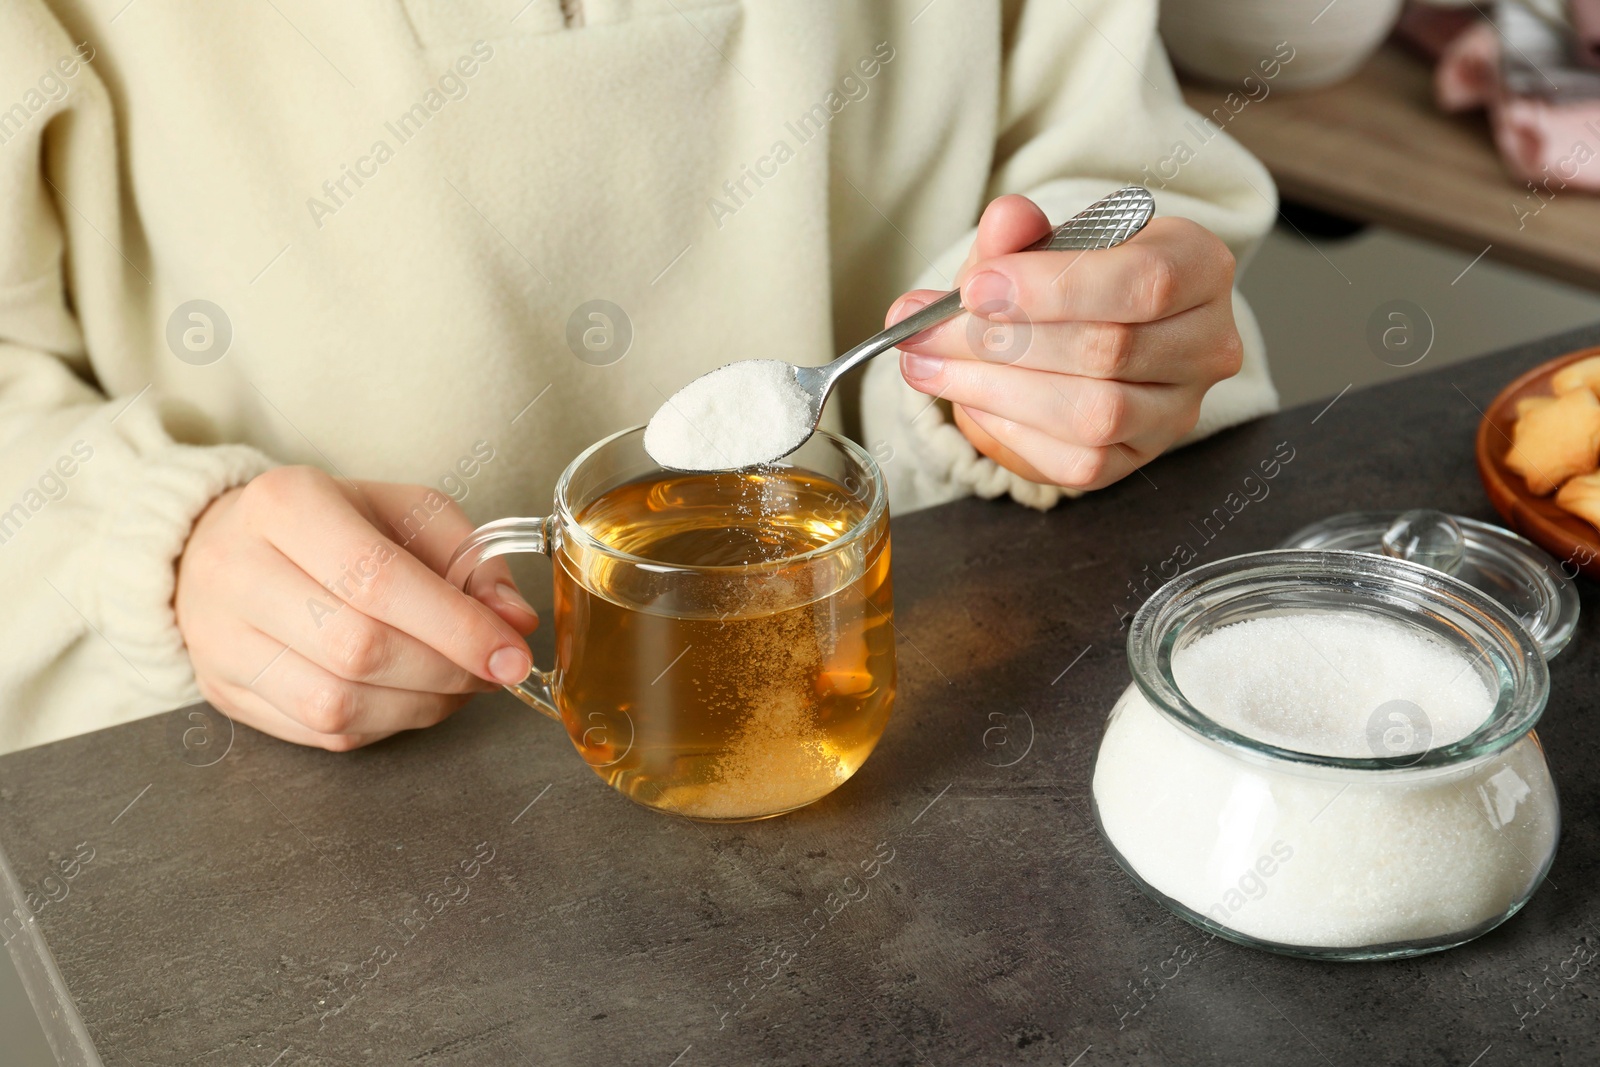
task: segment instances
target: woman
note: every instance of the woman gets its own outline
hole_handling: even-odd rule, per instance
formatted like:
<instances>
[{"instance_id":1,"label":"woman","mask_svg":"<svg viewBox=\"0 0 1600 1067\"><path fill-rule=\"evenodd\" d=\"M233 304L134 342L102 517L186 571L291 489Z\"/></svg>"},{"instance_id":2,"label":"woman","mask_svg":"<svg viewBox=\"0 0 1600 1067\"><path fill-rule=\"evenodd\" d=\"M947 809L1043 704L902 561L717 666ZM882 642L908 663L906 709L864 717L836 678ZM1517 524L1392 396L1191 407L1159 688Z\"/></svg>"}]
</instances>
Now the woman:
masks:
<instances>
[{"instance_id":1,"label":"woman","mask_svg":"<svg viewBox=\"0 0 1600 1067\"><path fill-rule=\"evenodd\" d=\"M0 234L0 565L10 597L0 675L0 750L15 749L207 698L234 717L289 741L339 750L442 719L472 692L525 675L534 616L504 573L475 601L437 574L473 520L536 510L563 464L599 436L646 420L666 395L704 370L749 355L816 364L959 282L972 310L871 368L859 393L828 412L882 456L898 511L977 492L1040 507L1113 481L1180 440L1268 411L1275 402L1256 328L1232 286L1233 267L1271 223L1274 192L1258 163L1183 107L1154 32L1155 0L814 2L697 0L459 0L88 5L74 0L13 0L0 15ZM1012 253L1111 188L1144 178L1163 215L1123 248L1090 254Z\"/></svg>"}]
</instances>

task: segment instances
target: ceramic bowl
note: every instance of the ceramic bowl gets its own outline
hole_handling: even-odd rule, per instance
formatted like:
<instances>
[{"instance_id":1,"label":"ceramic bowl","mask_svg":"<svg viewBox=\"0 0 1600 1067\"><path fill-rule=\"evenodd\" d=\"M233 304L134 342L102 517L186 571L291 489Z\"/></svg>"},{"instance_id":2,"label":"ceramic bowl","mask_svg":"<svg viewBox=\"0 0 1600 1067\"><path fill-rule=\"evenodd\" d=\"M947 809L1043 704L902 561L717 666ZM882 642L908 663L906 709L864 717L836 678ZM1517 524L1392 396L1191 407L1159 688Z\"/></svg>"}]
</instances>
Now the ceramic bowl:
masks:
<instances>
[{"instance_id":1,"label":"ceramic bowl","mask_svg":"<svg viewBox=\"0 0 1600 1067\"><path fill-rule=\"evenodd\" d=\"M1400 15L1401 0L1161 0L1160 31L1175 65L1194 76L1223 85L1237 86L1248 76L1261 77L1260 63L1283 58L1285 44L1293 54L1270 82L1275 88L1313 88L1332 84L1354 73L1388 35Z\"/></svg>"}]
</instances>

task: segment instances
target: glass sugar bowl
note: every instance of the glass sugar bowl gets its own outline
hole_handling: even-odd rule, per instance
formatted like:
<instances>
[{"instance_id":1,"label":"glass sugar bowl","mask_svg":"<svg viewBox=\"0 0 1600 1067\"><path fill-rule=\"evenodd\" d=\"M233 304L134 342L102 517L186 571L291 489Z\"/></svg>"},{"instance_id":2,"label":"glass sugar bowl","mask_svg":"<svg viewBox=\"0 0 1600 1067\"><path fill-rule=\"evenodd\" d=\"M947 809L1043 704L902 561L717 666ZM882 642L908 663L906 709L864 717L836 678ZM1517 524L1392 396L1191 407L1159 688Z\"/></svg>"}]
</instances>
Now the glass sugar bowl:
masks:
<instances>
[{"instance_id":1,"label":"glass sugar bowl","mask_svg":"<svg viewBox=\"0 0 1600 1067\"><path fill-rule=\"evenodd\" d=\"M1351 550L1276 550L1238 556L1196 568L1156 591L1131 621L1128 649L1133 681L1111 711L1095 764L1092 793L1096 822L1114 857L1148 895L1193 924L1238 943L1297 956L1341 960L1390 959L1449 948L1485 933L1517 912L1541 884L1554 857L1559 831L1559 801L1534 726L1545 706L1549 687L1545 653L1530 628L1494 596L1422 563ZM1567 599L1558 593L1554 608L1531 624L1556 620L1571 634Z\"/></svg>"}]
</instances>

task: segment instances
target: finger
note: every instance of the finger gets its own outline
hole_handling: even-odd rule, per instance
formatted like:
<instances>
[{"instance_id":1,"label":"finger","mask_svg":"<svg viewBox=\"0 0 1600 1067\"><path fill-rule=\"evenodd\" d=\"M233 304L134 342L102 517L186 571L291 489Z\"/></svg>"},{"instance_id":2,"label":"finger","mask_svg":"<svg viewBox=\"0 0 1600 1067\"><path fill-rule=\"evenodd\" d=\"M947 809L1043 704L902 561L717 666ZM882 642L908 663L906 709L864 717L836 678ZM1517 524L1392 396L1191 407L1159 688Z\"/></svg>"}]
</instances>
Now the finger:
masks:
<instances>
[{"instance_id":1,"label":"finger","mask_svg":"<svg viewBox=\"0 0 1600 1067\"><path fill-rule=\"evenodd\" d=\"M1213 382L1237 372L1240 350L1230 306L1213 302L1155 322L1137 325L1114 322L1046 322L1006 321L963 314L947 323L948 328L925 331L913 342L900 345L900 350L947 358L974 359L1024 368L1100 379L1147 383L1184 384L1201 381Z\"/></svg>"},{"instance_id":2,"label":"finger","mask_svg":"<svg viewBox=\"0 0 1600 1067\"><path fill-rule=\"evenodd\" d=\"M957 274L958 285L968 275L975 264L981 261L1028 247L1051 230L1050 222L1043 211L1027 197L1017 194L1009 194L992 200L981 216L974 240ZM938 290L916 290L903 295L890 309L884 326L893 325L909 314L947 294ZM909 307L902 304L909 298L916 298Z\"/></svg>"},{"instance_id":3,"label":"finger","mask_svg":"<svg viewBox=\"0 0 1600 1067\"><path fill-rule=\"evenodd\" d=\"M1031 481L1083 490L1099 489L1120 479L1144 463L1144 458L1126 446L1120 445L1092 448L1061 441L1035 429L980 411L958 405L954 408L957 425L980 452L1022 477Z\"/></svg>"},{"instance_id":4,"label":"finger","mask_svg":"<svg viewBox=\"0 0 1600 1067\"><path fill-rule=\"evenodd\" d=\"M362 489L380 522L379 527L435 573L443 576L456 549L476 528L457 503L437 491L388 483L367 483ZM537 613L518 591L506 560L496 557L474 571L468 592L495 612L521 634L532 633L539 623Z\"/></svg>"},{"instance_id":5,"label":"finger","mask_svg":"<svg viewBox=\"0 0 1600 1067\"><path fill-rule=\"evenodd\" d=\"M384 733L363 735L359 734L320 734L281 712L262 697L246 688L224 682L214 682L201 685L202 696L231 719L284 741L303 746L343 753L364 746L391 735Z\"/></svg>"},{"instance_id":6,"label":"finger","mask_svg":"<svg viewBox=\"0 0 1600 1067\"><path fill-rule=\"evenodd\" d=\"M1048 219L1040 208L1025 196L1008 194L993 201L987 206L980 220L975 238L957 274L958 285L977 262L1027 247L1046 234L1051 228ZM916 290L903 295L890 309L884 326L891 325L946 294L938 290Z\"/></svg>"},{"instance_id":7,"label":"finger","mask_svg":"<svg viewBox=\"0 0 1600 1067\"><path fill-rule=\"evenodd\" d=\"M1051 225L1043 210L1027 197L1016 194L1009 194L993 200L985 209L979 223L970 258L975 262L1019 251L1036 242L1051 230Z\"/></svg>"},{"instance_id":8,"label":"finger","mask_svg":"<svg viewBox=\"0 0 1600 1067\"><path fill-rule=\"evenodd\" d=\"M370 685L338 677L258 630L240 635L240 650L249 658L266 659L267 666L250 679L228 678L223 679L251 691L282 713L319 735L386 735L400 730L423 728L440 722L467 700L466 695L444 695Z\"/></svg>"},{"instance_id":9,"label":"finger","mask_svg":"<svg viewBox=\"0 0 1600 1067\"><path fill-rule=\"evenodd\" d=\"M1119 443L1140 443L1147 437L1166 443L1171 427L1182 419L1182 404L1190 391L1175 386L1109 381L994 364L968 359L944 359L905 352L901 358L903 375L917 390L1033 428L1068 443L1093 448Z\"/></svg>"},{"instance_id":10,"label":"finger","mask_svg":"<svg viewBox=\"0 0 1600 1067\"><path fill-rule=\"evenodd\" d=\"M273 596L248 600L240 593L245 620L280 645L289 645L321 668L341 678L379 686L434 694L479 692L494 686L418 639L364 613L321 586L270 545L262 545L249 568L252 584L273 591Z\"/></svg>"},{"instance_id":11,"label":"finger","mask_svg":"<svg viewBox=\"0 0 1600 1067\"><path fill-rule=\"evenodd\" d=\"M914 290L904 294L893 303L886 314L885 327L891 326L947 294L936 290ZM897 347L903 348L917 344L948 333L953 329L959 329L956 323L966 321L967 316L964 312L915 334Z\"/></svg>"},{"instance_id":12,"label":"finger","mask_svg":"<svg viewBox=\"0 0 1600 1067\"><path fill-rule=\"evenodd\" d=\"M1008 194L990 202L980 219L975 238L957 273L958 286L980 260L1026 248L1048 233L1052 227L1043 211L1027 197L1017 194Z\"/></svg>"},{"instance_id":13,"label":"finger","mask_svg":"<svg viewBox=\"0 0 1600 1067\"><path fill-rule=\"evenodd\" d=\"M477 676L507 684L523 680L531 668L531 657L521 636L483 604L461 593L357 514L330 479L289 467L287 477L275 478L262 488L262 504L268 514L299 514L295 523L266 522L261 532L291 561L360 612L411 635Z\"/></svg>"},{"instance_id":14,"label":"finger","mask_svg":"<svg viewBox=\"0 0 1600 1067\"><path fill-rule=\"evenodd\" d=\"M1152 220L1139 235L1118 247L1082 252L1020 252L979 261L961 287L963 307L982 315L1023 313L1031 322L1072 321L1151 322L1219 298L1230 290L1234 264L1232 255L1218 237L1194 223L1177 217Z\"/></svg>"}]
</instances>

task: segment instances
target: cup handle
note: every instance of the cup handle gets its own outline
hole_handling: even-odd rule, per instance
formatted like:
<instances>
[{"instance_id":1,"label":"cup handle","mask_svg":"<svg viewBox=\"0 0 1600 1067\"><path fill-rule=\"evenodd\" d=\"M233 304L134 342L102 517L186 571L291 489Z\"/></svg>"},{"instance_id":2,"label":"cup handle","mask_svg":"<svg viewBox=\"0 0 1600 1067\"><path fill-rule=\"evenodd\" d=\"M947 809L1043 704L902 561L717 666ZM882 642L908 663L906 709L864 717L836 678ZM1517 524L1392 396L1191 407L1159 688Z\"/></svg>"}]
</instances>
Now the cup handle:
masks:
<instances>
[{"instance_id":1,"label":"cup handle","mask_svg":"<svg viewBox=\"0 0 1600 1067\"><path fill-rule=\"evenodd\" d=\"M548 555L555 528L554 517L538 518L506 518L491 522L477 529L460 544L448 564L446 578L453 585L466 592L473 572L485 562L496 557L516 553L538 553ZM551 673L530 665L530 672L523 681L503 687L532 707L559 721L561 717L551 686Z\"/></svg>"}]
</instances>

